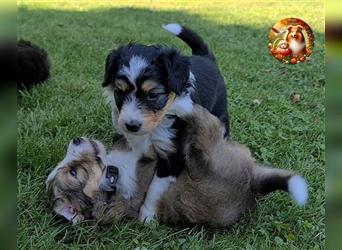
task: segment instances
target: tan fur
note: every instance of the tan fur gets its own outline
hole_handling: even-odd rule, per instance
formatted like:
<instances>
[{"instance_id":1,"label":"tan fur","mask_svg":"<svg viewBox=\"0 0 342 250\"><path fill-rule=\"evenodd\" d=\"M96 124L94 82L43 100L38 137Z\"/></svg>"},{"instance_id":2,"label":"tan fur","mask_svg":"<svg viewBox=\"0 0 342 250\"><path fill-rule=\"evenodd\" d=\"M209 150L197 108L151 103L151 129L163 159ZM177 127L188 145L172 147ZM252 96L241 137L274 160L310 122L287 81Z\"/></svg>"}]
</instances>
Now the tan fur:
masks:
<instances>
[{"instance_id":1,"label":"tan fur","mask_svg":"<svg viewBox=\"0 0 342 250\"><path fill-rule=\"evenodd\" d=\"M200 224L210 227L226 227L232 224L245 212L255 207L257 194L253 183L257 183L254 179L262 178L266 175L265 169L255 166L254 160L247 147L224 139L224 128L218 119L203 108L195 106L193 113L184 118L188 125L186 133L188 135L185 139L186 168L177 179L176 183L171 186L158 203L157 211L158 221L169 224L186 225ZM143 186L139 183L142 191L137 198L125 203L120 197L120 213L116 213L119 207L110 205L107 211L106 223L122 217L131 216L131 211L138 211L143 197L153 176L154 159L148 167L148 172L140 166L138 170L139 180L145 179L146 181ZM277 174L291 175L288 171L271 169L270 176ZM132 218L137 218L137 212L135 212Z\"/></svg>"},{"instance_id":2,"label":"tan fur","mask_svg":"<svg viewBox=\"0 0 342 250\"><path fill-rule=\"evenodd\" d=\"M47 183L47 187L50 200L52 202L54 210L58 215L63 208L68 206L73 207L77 214L76 219L81 220L85 217L89 217L89 214L85 215L82 211L88 203L94 199L98 189L98 184L102 175L103 167L102 165L98 163L93 155L86 154L79 157L79 159L71 161L59 171L55 178ZM69 174L71 167L77 171L77 179ZM71 193L77 194L77 197L72 196Z\"/></svg>"},{"instance_id":3,"label":"tan fur","mask_svg":"<svg viewBox=\"0 0 342 250\"><path fill-rule=\"evenodd\" d=\"M147 80L143 82L141 86L141 89L145 92L147 93L148 92L157 86L159 85L154 81L150 80Z\"/></svg>"},{"instance_id":4,"label":"tan fur","mask_svg":"<svg viewBox=\"0 0 342 250\"><path fill-rule=\"evenodd\" d=\"M146 110L143 112L144 116L144 120L143 125L141 130L145 132L150 132L159 125L161 121L164 117L168 110L171 104L173 103L176 96L175 95L172 91L169 95L169 96L168 100L163 109L158 112L152 112L148 110Z\"/></svg>"},{"instance_id":5,"label":"tan fur","mask_svg":"<svg viewBox=\"0 0 342 250\"><path fill-rule=\"evenodd\" d=\"M176 183L164 194L158 203L157 214L159 221L170 224L200 224L212 227L226 227L236 221L241 214L255 206L255 197L251 189L252 169L254 162L249 150L245 147L235 143L226 141L223 137L224 129L217 118L209 114L206 110L196 107L191 115L185 118L188 124L186 143L186 168L177 179ZM137 218L140 207L154 173L155 156L152 152L149 163L140 162L137 171L140 191L133 200L126 201L119 195L114 196L109 204L99 202L95 207L94 216L107 223L123 217L130 217Z\"/></svg>"},{"instance_id":6,"label":"tan fur","mask_svg":"<svg viewBox=\"0 0 342 250\"><path fill-rule=\"evenodd\" d=\"M119 79L115 81L115 87L119 89L124 92L128 90L129 88L128 83L127 85L126 81Z\"/></svg>"},{"instance_id":7,"label":"tan fur","mask_svg":"<svg viewBox=\"0 0 342 250\"><path fill-rule=\"evenodd\" d=\"M58 166L59 170L54 178L46 182L49 199L53 206L53 210L58 214L60 214L61 208L70 206L74 208L77 213L76 220L80 220L91 216L91 214L84 214L84 210L89 209L89 205L93 202L98 193L98 189L100 181L104 168L103 162L98 160L95 150L86 150L81 154L77 158L66 163L66 165ZM115 144L114 148L119 149L123 151L128 148L126 140L121 140ZM77 172L77 178L73 177L70 173L71 168ZM89 139L82 143L90 143Z\"/></svg>"},{"instance_id":8,"label":"tan fur","mask_svg":"<svg viewBox=\"0 0 342 250\"><path fill-rule=\"evenodd\" d=\"M295 174L289 171L272 168L260 167L256 165L252 156L247 147L231 141L227 141L223 135L223 126L217 118L202 107L195 105L192 113L183 118L187 123L187 128L185 142L186 168L177 179L176 183L167 191L159 202L157 212L159 221L170 224L192 225L197 224L204 225L208 227L226 227L232 224L245 212L252 209L256 206L256 198L269 192L280 188L276 185L267 185L267 181L276 179L281 183L286 183L288 178Z\"/></svg>"},{"instance_id":9,"label":"tan fur","mask_svg":"<svg viewBox=\"0 0 342 250\"><path fill-rule=\"evenodd\" d=\"M257 195L263 195L263 181L273 177L278 176L285 179L294 174L288 171L260 167L255 164L250 152L247 147L224 139L224 129L219 120L205 109L195 105L192 113L183 118L187 124L185 135L185 143L186 167L177 179L159 201L157 207L157 219L161 222L169 224L186 225L200 224L209 227L226 227L234 223L245 212L255 207ZM138 219L139 211L154 174L154 170L157 158L152 147L149 153L138 162L137 172L138 178L138 191L132 199L127 200L118 193L110 197L106 193L98 192L93 200L92 214L103 223L109 223L114 220L126 217ZM130 150L125 142L117 146L123 150ZM65 179L58 179L58 183L68 181ZM74 185L74 189L80 188Z\"/></svg>"},{"instance_id":10,"label":"tan fur","mask_svg":"<svg viewBox=\"0 0 342 250\"><path fill-rule=\"evenodd\" d=\"M158 219L163 222L174 224L200 224L212 227L225 227L236 221L241 214L247 210L252 209L255 205L255 200L251 189L252 171L254 161L248 149L244 146L232 142L228 142L223 136L223 132L222 125L219 120L203 108L195 106L194 111L189 116L185 117L188 125L186 143L186 168L177 179L176 183L171 187L158 204Z\"/></svg>"}]
</instances>

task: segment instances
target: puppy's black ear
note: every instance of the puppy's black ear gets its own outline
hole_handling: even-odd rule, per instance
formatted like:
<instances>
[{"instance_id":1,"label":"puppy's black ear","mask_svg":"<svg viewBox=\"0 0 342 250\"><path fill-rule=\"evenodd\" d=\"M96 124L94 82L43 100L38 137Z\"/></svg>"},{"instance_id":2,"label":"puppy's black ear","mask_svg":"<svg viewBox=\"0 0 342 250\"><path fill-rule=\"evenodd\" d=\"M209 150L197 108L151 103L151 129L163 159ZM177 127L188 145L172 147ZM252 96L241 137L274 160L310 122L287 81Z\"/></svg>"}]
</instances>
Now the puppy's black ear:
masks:
<instances>
[{"instance_id":1,"label":"puppy's black ear","mask_svg":"<svg viewBox=\"0 0 342 250\"><path fill-rule=\"evenodd\" d=\"M181 55L175 50L171 50L164 53L161 53L158 58L158 63L162 68L165 75L164 79L165 79L167 83L169 88L177 95L181 95L184 90L187 86L190 70L190 61L186 57Z\"/></svg>"},{"instance_id":2,"label":"puppy's black ear","mask_svg":"<svg viewBox=\"0 0 342 250\"><path fill-rule=\"evenodd\" d=\"M113 83L115 76L118 70L119 64L119 50L113 50L107 57L106 59L105 68L104 80L102 84L103 87L105 87L112 83Z\"/></svg>"}]
</instances>

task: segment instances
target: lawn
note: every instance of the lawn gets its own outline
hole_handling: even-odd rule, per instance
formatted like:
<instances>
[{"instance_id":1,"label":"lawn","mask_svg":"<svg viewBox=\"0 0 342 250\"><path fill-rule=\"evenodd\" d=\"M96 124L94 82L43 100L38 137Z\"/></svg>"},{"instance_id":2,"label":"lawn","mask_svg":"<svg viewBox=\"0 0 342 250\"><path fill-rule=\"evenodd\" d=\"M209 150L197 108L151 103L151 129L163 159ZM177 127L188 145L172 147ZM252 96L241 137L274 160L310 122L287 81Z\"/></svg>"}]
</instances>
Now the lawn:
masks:
<instances>
[{"instance_id":1,"label":"lawn","mask_svg":"<svg viewBox=\"0 0 342 250\"><path fill-rule=\"evenodd\" d=\"M148 1L113 3L107 1L79 2L19 1L18 6L18 38L27 39L45 48L49 53L53 65L52 76L48 83L23 94L18 100L18 147L17 240L19 249L99 248L104 249L261 249L324 249L325 237L324 221L325 147L324 126L325 106L324 22L324 4L318 1L297 3L295 1L276 3L223 2L179 1L173 4ZM99 227L91 223L86 223L73 227L55 218L47 201L44 183L48 172L64 155L68 141L72 138L83 135L91 136L110 144L113 133L110 118L110 108L105 104L101 86L105 58L110 49L131 41L146 44L158 43L179 48L184 54L190 54L190 50L181 41L162 30L161 24L176 22L189 26L201 34L214 52L226 81L229 98L229 110L231 117L232 138L249 146L258 161L283 168L296 170L308 179L310 196L308 204L303 208L297 207L286 194L277 191L260 202L258 208L245 216L229 230L222 232L213 232L200 228L182 230L154 224L146 226L130 221L122 221L107 227ZM272 58L267 49L267 36L272 25L282 18L294 16L303 19L312 27L315 35L315 47L311 60L299 65L284 65ZM295 91L302 96L299 103L292 102L291 95Z\"/></svg>"}]
</instances>

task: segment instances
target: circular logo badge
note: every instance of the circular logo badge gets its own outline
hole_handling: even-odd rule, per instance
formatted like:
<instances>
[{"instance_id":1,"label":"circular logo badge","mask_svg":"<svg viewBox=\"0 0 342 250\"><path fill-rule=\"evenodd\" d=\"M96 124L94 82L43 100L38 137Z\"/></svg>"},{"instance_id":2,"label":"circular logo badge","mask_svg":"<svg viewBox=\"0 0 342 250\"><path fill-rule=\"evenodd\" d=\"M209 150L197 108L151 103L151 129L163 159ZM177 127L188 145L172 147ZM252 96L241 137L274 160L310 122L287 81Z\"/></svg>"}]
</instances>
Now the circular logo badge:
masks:
<instances>
[{"instance_id":1,"label":"circular logo badge","mask_svg":"<svg viewBox=\"0 0 342 250\"><path fill-rule=\"evenodd\" d=\"M284 63L289 64L296 64L300 62L304 62L312 53L314 45L314 36L312 31L308 24L301 20L297 18L287 18L281 20L273 26L269 34L269 42L268 47L272 55L278 60Z\"/></svg>"}]
</instances>

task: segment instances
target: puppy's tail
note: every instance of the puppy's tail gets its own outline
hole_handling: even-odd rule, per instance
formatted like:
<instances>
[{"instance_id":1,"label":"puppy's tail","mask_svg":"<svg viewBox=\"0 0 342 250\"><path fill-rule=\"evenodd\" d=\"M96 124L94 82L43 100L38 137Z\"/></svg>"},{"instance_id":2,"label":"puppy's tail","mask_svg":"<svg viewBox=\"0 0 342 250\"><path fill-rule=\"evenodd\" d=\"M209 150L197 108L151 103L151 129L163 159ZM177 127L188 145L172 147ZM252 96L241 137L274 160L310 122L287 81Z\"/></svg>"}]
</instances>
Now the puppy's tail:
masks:
<instances>
[{"instance_id":1,"label":"puppy's tail","mask_svg":"<svg viewBox=\"0 0 342 250\"><path fill-rule=\"evenodd\" d=\"M215 57L214 56L210 51L208 47L201 37L196 33L190 29L187 28L176 23L170 23L172 24L163 25L162 27L167 31L175 35L185 42L192 50L192 54L194 55L205 56L215 61Z\"/></svg>"},{"instance_id":2,"label":"puppy's tail","mask_svg":"<svg viewBox=\"0 0 342 250\"><path fill-rule=\"evenodd\" d=\"M278 190L282 190L288 192L296 203L300 206L304 206L306 204L308 197L308 187L306 182L304 178L296 174L296 173L285 170L275 168L260 166L253 166L253 181L252 185L254 192L258 195L265 195L273 191Z\"/></svg>"}]
</instances>

